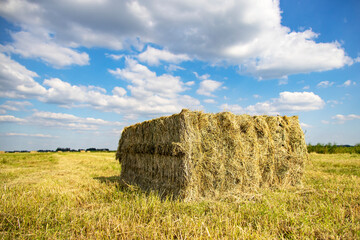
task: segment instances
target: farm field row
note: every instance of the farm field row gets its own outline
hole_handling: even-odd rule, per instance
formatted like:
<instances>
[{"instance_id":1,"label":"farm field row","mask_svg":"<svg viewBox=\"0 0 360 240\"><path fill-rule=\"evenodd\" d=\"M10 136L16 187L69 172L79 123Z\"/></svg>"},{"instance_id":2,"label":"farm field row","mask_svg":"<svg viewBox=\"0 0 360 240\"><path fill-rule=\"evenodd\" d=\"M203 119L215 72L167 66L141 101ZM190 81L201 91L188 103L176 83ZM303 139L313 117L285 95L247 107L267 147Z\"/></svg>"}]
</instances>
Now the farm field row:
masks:
<instances>
[{"instance_id":1,"label":"farm field row","mask_svg":"<svg viewBox=\"0 0 360 240\"><path fill-rule=\"evenodd\" d=\"M113 153L14 153L0 155L0 239L31 239L35 238L66 239L193 239L280 239L284 238L299 239L306 238L315 239L360 239L360 154L310 154L310 160L307 164L302 186L285 189L269 189L257 193L228 196L213 200L205 199L195 202L185 202L160 199L155 193L144 193L135 187L121 187L118 182L120 170L120 166Z\"/></svg>"}]
</instances>

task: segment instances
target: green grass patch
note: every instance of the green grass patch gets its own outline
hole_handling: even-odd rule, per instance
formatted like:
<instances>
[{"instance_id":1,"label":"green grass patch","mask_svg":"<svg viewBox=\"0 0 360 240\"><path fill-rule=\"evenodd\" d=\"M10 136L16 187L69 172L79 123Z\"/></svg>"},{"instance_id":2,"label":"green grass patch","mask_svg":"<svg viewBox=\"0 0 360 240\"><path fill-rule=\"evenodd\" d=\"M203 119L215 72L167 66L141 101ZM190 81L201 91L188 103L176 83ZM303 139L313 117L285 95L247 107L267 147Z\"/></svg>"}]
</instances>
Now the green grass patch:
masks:
<instances>
[{"instance_id":1,"label":"green grass patch","mask_svg":"<svg viewBox=\"0 0 360 240\"><path fill-rule=\"evenodd\" d=\"M162 199L155 193L144 193L135 187L125 188L119 185L120 164L114 159L114 153L66 153L28 154L5 154L0 156L0 227L0 239L160 239L360 239L360 178L358 174L360 166L360 155L352 154L311 154L302 186L286 189L265 190L256 194L225 196L214 200L206 199L196 202L185 202Z\"/></svg>"},{"instance_id":2,"label":"green grass patch","mask_svg":"<svg viewBox=\"0 0 360 240\"><path fill-rule=\"evenodd\" d=\"M35 172L43 171L52 169L58 162L56 156L52 153L40 153L36 154L22 153L9 153L5 154L0 154L0 181L5 182L15 179L19 177L23 177Z\"/></svg>"},{"instance_id":3,"label":"green grass patch","mask_svg":"<svg viewBox=\"0 0 360 240\"><path fill-rule=\"evenodd\" d=\"M358 154L344 154L324 155L322 156L318 154L312 154L314 160L313 164L320 169L318 170L328 173L339 175L347 175L351 176L351 175L360 177L360 155Z\"/></svg>"}]
</instances>

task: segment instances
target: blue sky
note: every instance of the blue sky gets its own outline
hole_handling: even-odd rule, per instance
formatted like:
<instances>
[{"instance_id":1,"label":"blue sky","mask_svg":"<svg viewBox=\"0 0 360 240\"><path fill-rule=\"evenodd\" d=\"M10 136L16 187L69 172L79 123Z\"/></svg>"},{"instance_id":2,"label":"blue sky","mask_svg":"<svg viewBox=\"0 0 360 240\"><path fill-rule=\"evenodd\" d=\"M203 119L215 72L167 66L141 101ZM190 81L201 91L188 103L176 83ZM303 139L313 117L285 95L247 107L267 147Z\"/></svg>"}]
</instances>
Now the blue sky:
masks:
<instances>
[{"instance_id":1,"label":"blue sky","mask_svg":"<svg viewBox=\"0 0 360 240\"><path fill-rule=\"evenodd\" d=\"M0 8L0 150L25 150L54 149L58 147L85 148L91 147L115 149L123 127L148 119L180 112L182 108L210 112L231 111L238 114L298 115L308 143L322 143L353 144L360 143L360 64L360 2L349 0L284 1L260 0L197 1L93 0L36 1L24 0L1 0Z\"/></svg>"}]
</instances>

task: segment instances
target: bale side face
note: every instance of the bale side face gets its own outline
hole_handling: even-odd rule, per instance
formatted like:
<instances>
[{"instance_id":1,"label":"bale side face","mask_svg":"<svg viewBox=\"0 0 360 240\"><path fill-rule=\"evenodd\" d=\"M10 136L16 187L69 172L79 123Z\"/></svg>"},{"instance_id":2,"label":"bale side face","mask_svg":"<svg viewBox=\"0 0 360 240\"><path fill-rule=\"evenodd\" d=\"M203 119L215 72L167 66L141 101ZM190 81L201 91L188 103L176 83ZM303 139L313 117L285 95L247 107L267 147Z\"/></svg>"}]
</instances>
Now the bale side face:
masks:
<instances>
[{"instance_id":1,"label":"bale side face","mask_svg":"<svg viewBox=\"0 0 360 240\"><path fill-rule=\"evenodd\" d=\"M167 195L171 194L175 196L181 195L186 181L185 176L186 175L183 161L185 153L181 145L184 120L181 114L174 115L160 118L133 125L124 129L118 147L116 157L122 165L121 170L121 179L128 184L138 185L145 190L155 190L163 194Z\"/></svg>"},{"instance_id":2,"label":"bale side face","mask_svg":"<svg viewBox=\"0 0 360 240\"><path fill-rule=\"evenodd\" d=\"M304 136L299 124L297 117L281 117L238 115L230 113L207 114L200 112L192 112L187 110L177 114L134 125L123 130L117 153L117 157L122 165L121 178L126 182L139 185L142 189L154 189L162 193L175 195L181 198L190 199L201 197L215 197L229 192L250 191L263 187L294 185L301 181L304 163L308 158Z\"/></svg>"}]
</instances>

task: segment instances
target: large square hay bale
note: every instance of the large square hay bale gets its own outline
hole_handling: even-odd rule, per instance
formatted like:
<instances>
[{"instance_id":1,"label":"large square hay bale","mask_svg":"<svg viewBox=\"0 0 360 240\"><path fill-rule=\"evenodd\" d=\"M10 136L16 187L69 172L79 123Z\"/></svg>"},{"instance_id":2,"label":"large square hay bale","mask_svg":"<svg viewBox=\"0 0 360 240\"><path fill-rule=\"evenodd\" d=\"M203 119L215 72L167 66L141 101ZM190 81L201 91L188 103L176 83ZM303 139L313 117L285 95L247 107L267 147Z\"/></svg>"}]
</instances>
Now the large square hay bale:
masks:
<instances>
[{"instance_id":1,"label":"large square hay bale","mask_svg":"<svg viewBox=\"0 0 360 240\"><path fill-rule=\"evenodd\" d=\"M116 156L121 164L121 179L128 184L137 185L146 190L155 190L162 194L169 194L182 199L195 199L201 197L215 197L230 192L240 192L256 190L262 187L272 187L294 185L300 183L303 174L304 164L308 157L304 135L300 127L297 116L290 117L284 116L261 116L235 115L229 112L210 114L197 111L191 111L184 109L181 113L136 124L125 128L120 139Z\"/></svg>"}]
</instances>

